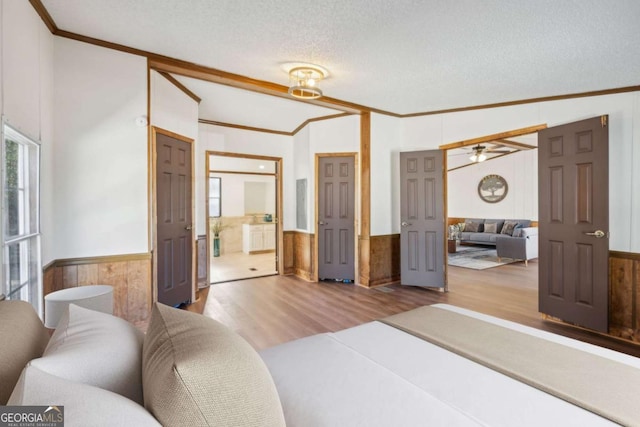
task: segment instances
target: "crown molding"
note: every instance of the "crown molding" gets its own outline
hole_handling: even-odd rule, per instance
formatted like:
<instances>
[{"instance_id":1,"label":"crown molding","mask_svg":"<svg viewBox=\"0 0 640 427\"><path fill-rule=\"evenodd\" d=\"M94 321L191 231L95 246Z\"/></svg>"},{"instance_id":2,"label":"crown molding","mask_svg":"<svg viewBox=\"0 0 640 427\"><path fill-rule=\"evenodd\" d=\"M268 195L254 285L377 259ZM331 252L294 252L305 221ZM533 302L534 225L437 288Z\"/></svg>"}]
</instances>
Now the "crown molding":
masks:
<instances>
[{"instance_id":1,"label":"crown molding","mask_svg":"<svg viewBox=\"0 0 640 427\"><path fill-rule=\"evenodd\" d=\"M199 104L202 101L200 97L199 97L171 75L167 73L163 72L157 72L183 92Z\"/></svg>"},{"instance_id":2,"label":"crown molding","mask_svg":"<svg viewBox=\"0 0 640 427\"><path fill-rule=\"evenodd\" d=\"M199 119L198 122L204 124L231 128L249 131L259 132L273 134L288 136L293 136L292 132L264 128L254 127L248 126L230 123L216 121L204 119Z\"/></svg>"},{"instance_id":3,"label":"crown molding","mask_svg":"<svg viewBox=\"0 0 640 427\"><path fill-rule=\"evenodd\" d=\"M407 118L432 115L461 112L484 109L487 109L527 104L554 101L578 98L587 97L600 96L614 94L640 91L640 85L616 88L568 94L533 98L520 100L472 106L415 113L400 115L398 117L403 118Z\"/></svg>"},{"instance_id":4,"label":"crown molding","mask_svg":"<svg viewBox=\"0 0 640 427\"><path fill-rule=\"evenodd\" d=\"M302 124L292 131L285 131L263 128L246 126L237 124L216 121L204 119L199 119L198 122L204 124L219 126L251 131L290 136L294 136L307 125L314 122L333 119L353 115L349 113L341 113L339 114L316 117L305 120Z\"/></svg>"}]
</instances>

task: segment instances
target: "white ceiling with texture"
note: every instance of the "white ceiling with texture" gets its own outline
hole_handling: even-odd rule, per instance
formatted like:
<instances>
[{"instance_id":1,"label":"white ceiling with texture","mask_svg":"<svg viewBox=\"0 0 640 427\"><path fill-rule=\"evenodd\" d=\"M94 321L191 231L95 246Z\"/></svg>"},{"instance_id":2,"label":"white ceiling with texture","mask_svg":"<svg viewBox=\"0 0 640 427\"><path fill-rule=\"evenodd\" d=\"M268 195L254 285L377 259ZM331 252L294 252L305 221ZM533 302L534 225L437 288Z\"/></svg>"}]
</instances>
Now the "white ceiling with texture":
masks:
<instances>
[{"instance_id":1,"label":"white ceiling with texture","mask_svg":"<svg viewBox=\"0 0 640 427\"><path fill-rule=\"evenodd\" d=\"M317 63L329 69L332 76L321 85L326 96L399 114L406 114L638 85L640 81L640 1L634 0L485 0L290 0L268 1L238 0L43 0L44 5L60 29L184 60L253 78L286 85L289 80L279 67L283 62L302 61Z\"/></svg>"}]
</instances>

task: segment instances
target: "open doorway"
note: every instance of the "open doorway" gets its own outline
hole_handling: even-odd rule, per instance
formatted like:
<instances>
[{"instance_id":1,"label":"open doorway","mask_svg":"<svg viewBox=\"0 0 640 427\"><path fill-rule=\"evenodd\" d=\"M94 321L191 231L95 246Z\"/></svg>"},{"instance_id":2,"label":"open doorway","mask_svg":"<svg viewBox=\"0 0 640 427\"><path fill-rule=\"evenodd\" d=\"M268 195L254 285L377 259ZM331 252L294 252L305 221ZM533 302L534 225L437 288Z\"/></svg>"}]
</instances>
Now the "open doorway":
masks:
<instances>
[{"instance_id":1,"label":"open doorway","mask_svg":"<svg viewBox=\"0 0 640 427\"><path fill-rule=\"evenodd\" d=\"M279 222L280 202L279 173L281 159L266 157L214 152L207 152L207 183L206 187L207 207L207 237L209 272L209 280L211 284L278 274L279 270L278 256L280 231Z\"/></svg>"},{"instance_id":2,"label":"open doorway","mask_svg":"<svg viewBox=\"0 0 640 427\"><path fill-rule=\"evenodd\" d=\"M537 261L529 262L538 258L537 229L538 222L537 133L546 125L539 125L440 146L447 151L447 206L448 218L447 265L461 267L480 273L496 274L501 266L511 264L522 267L537 277ZM509 239L526 233L526 239ZM468 223L471 229L463 230Z\"/></svg>"}]
</instances>

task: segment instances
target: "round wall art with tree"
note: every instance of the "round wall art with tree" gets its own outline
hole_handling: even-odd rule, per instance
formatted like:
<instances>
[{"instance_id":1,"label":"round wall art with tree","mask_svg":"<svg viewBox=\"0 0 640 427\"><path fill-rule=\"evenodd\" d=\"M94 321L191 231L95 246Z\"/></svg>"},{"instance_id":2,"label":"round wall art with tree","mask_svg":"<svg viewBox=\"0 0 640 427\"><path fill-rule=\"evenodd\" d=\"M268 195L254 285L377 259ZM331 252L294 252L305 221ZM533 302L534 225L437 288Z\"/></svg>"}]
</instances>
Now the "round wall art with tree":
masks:
<instances>
[{"instance_id":1,"label":"round wall art with tree","mask_svg":"<svg viewBox=\"0 0 640 427\"><path fill-rule=\"evenodd\" d=\"M506 180L499 175L491 174L481 179L478 185L478 194L482 200L488 203L498 203L506 197L508 190L508 186Z\"/></svg>"}]
</instances>

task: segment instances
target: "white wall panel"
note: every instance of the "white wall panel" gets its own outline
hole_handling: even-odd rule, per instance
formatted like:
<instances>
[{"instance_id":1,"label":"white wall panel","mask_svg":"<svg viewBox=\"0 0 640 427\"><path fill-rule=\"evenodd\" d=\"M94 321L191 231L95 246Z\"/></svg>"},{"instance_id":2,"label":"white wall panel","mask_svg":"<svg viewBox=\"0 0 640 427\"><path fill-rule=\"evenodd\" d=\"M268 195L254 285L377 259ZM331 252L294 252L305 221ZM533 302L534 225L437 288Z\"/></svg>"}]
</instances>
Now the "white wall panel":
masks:
<instances>
[{"instance_id":1,"label":"white wall panel","mask_svg":"<svg viewBox=\"0 0 640 427\"><path fill-rule=\"evenodd\" d=\"M41 205L42 256L43 266L56 259L56 252L54 206L56 202L56 196L54 180L54 153L55 149L54 128L54 37L42 21L39 21L40 31L39 45L40 49L40 100L39 104L41 152L41 177L40 181Z\"/></svg>"},{"instance_id":2,"label":"white wall panel","mask_svg":"<svg viewBox=\"0 0 640 427\"><path fill-rule=\"evenodd\" d=\"M445 114L442 115L442 143L445 144L503 132L535 125L542 123L540 117L538 104L525 104L514 106L479 110L474 110Z\"/></svg>"},{"instance_id":3,"label":"white wall panel","mask_svg":"<svg viewBox=\"0 0 640 427\"><path fill-rule=\"evenodd\" d=\"M55 201L53 179L53 37L33 8L28 2L21 2L2 0L0 7L0 42L2 46L0 50L0 114L4 115L10 124L32 138L41 141L41 211L42 253L43 264L47 264L55 258L53 205Z\"/></svg>"},{"instance_id":4,"label":"white wall panel","mask_svg":"<svg viewBox=\"0 0 640 427\"><path fill-rule=\"evenodd\" d=\"M448 216L453 217L464 217L523 219L538 220L538 196L537 173L537 150L527 150L453 171L448 173ZM488 203L480 199L477 190L478 184L483 177L490 174L496 174L502 176L508 184L508 192L506 198L497 203Z\"/></svg>"},{"instance_id":5,"label":"white wall panel","mask_svg":"<svg viewBox=\"0 0 640 427\"><path fill-rule=\"evenodd\" d=\"M384 235L393 233L395 228L399 230L399 212L388 209L395 202L399 203L399 197L394 197L398 192L393 182L399 178L399 156L395 154L399 152L399 148L402 143L401 134L401 119L372 113L371 127L371 235Z\"/></svg>"},{"instance_id":6,"label":"white wall panel","mask_svg":"<svg viewBox=\"0 0 640 427\"><path fill-rule=\"evenodd\" d=\"M632 119L632 138L631 142L632 158L631 171L628 178L631 186L629 196L631 200L630 223L628 237L630 241L630 252L640 253L640 221L637 220L640 218L640 93L633 94ZM620 197L625 197L623 193ZM610 222L612 217L610 215Z\"/></svg>"},{"instance_id":7,"label":"white wall panel","mask_svg":"<svg viewBox=\"0 0 640 427\"><path fill-rule=\"evenodd\" d=\"M266 209L266 213L270 213L275 217L275 180L273 176L268 176L241 174L233 174L217 173L212 176L221 177L222 189L221 199L222 213L222 217L234 217L245 216L245 182L257 182L267 184L267 192L261 195L264 199ZM257 218L258 221L263 218Z\"/></svg>"},{"instance_id":8,"label":"white wall panel","mask_svg":"<svg viewBox=\"0 0 640 427\"><path fill-rule=\"evenodd\" d=\"M309 129L309 150L308 154L310 173L308 183L308 199L310 202L310 209L308 213L309 225L308 233L315 233L315 187L316 183L315 158L316 154L327 153L345 153L360 152L360 116L356 115L327 120L313 122L308 125ZM359 184L356 184L356 196L355 217L359 219L360 205L360 199ZM358 168L355 172L358 176L356 183L360 182L359 173L360 175L360 162L358 162Z\"/></svg>"},{"instance_id":9,"label":"white wall panel","mask_svg":"<svg viewBox=\"0 0 640 427\"><path fill-rule=\"evenodd\" d=\"M152 125L175 133L196 140L198 135L198 103L156 71L151 70L151 116L150 121Z\"/></svg>"},{"instance_id":10,"label":"white wall panel","mask_svg":"<svg viewBox=\"0 0 640 427\"><path fill-rule=\"evenodd\" d=\"M294 136L294 172L295 180L302 179L307 179L306 216L307 222L305 227L300 231L309 231L314 221L314 187L310 184L314 182L313 176L314 174L314 167L310 150L310 127L306 126ZM296 221L294 221L294 226L298 230Z\"/></svg>"},{"instance_id":11,"label":"white wall panel","mask_svg":"<svg viewBox=\"0 0 640 427\"><path fill-rule=\"evenodd\" d=\"M148 222L147 127L138 126L134 120L147 112L147 74L146 59L139 57L62 38L55 38L55 140L56 234L57 258L86 257L148 252Z\"/></svg>"},{"instance_id":12,"label":"white wall panel","mask_svg":"<svg viewBox=\"0 0 640 427\"><path fill-rule=\"evenodd\" d=\"M2 41L3 71L3 112L10 124L14 127L32 138L38 139L40 134L40 33L43 23L33 8L28 2L20 1L3 1Z\"/></svg>"}]
</instances>

